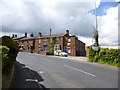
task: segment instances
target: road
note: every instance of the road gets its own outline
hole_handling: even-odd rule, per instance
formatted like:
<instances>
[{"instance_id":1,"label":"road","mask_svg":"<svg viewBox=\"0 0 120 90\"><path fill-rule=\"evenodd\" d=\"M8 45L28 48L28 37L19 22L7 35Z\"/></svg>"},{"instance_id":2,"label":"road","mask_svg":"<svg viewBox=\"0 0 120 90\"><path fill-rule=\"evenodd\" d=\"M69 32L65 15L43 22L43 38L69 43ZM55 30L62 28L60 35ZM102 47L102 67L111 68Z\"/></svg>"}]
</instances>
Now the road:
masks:
<instances>
[{"instance_id":1,"label":"road","mask_svg":"<svg viewBox=\"0 0 120 90\"><path fill-rule=\"evenodd\" d=\"M118 88L118 68L116 67L108 66L99 64L95 64L88 62L84 62L76 60L70 59L54 56L47 56L38 54L34 54L22 52L21 51L18 55L16 64L17 66L15 79L13 83L15 88L20 87L18 88L25 87L37 87L35 88L41 87L38 85L41 85L47 88ZM29 81L33 82L31 83L25 83ZM20 68L21 66L21 70ZM23 77L23 81L22 79ZM22 86L21 84L22 82ZM23 69L25 70L22 70ZM21 73L23 74L20 74Z\"/></svg>"}]
</instances>

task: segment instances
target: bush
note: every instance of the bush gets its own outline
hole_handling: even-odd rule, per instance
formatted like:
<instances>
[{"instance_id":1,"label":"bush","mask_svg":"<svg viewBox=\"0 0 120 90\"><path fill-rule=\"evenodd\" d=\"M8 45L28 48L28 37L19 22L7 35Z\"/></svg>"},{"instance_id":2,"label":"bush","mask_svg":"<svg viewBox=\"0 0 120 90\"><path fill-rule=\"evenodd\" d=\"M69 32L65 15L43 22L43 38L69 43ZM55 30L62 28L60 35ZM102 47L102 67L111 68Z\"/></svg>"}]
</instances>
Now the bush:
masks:
<instances>
[{"instance_id":1,"label":"bush","mask_svg":"<svg viewBox=\"0 0 120 90\"><path fill-rule=\"evenodd\" d=\"M91 46L89 52L89 57L90 59L94 57L96 55L96 51L93 50Z\"/></svg>"},{"instance_id":2,"label":"bush","mask_svg":"<svg viewBox=\"0 0 120 90\"><path fill-rule=\"evenodd\" d=\"M104 48L100 48L100 50L97 55L97 52L95 51L91 48L90 47L89 53L89 57L88 61L93 62L99 62L99 63L113 65L120 66L120 60L118 59L120 55L120 51L119 53L118 49L112 49Z\"/></svg>"},{"instance_id":3,"label":"bush","mask_svg":"<svg viewBox=\"0 0 120 90\"><path fill-rule=\"evenodd\" d=\"M2 46L1 45L2 49L1 48L2 52L2 69L3 73L6 72L10 71L10 70L13 66L14 62L16 59L18 51L18 42L13 40L13 39L8 36L4 36L0 38L0 40L2 40L2 42L0 42L0 43Z\"/></svg>"},{"instance_id":4,"label":"bush","mask_svg":"<svg viewBox=\"0 0 120 90\"><path fill-rule=\"evenodd\" d=\"M9 52L9 48L6 46L0 46L0 53L2 56L2 68L4 68L6 64L8 58L8 54L7 53Z\"/></svg>"},{"instance_id":5,"label":"bush","mask_svg":"<svg viewBox=\"0 0 120 90\"><path fill-rule=\"evenodd\" d=\"M0 46L0 52L1 54L5 53L5 54L9 52L9 48L6 46Z\"/></svg>"}]
</instances>

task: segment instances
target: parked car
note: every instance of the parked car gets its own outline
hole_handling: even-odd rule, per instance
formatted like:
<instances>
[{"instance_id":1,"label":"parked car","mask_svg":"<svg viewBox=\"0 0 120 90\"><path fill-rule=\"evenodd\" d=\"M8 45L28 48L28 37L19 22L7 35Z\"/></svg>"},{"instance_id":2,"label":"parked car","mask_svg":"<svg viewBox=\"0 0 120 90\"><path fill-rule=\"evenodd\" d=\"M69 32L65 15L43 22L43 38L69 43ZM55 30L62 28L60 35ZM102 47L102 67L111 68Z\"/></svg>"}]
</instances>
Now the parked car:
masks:
<instances>
[{"instance_id":1,"label":"parked car","mask_svg":"<svg viewBox=\"0 0 120 90\"><path fill-rule=\"evenodd\" d=\"M63 52L60 50L56 50L54 53L55 56L63 56L67 57L69 55L67 53Z\"/></svg>"},{"instance_id":2,"label":"parked car","mask_svg":"<svg viewBox=\"0 0 120 90\"><path fill-rule=\"evenodd\" d=\"M23 48L19 48L19 51L25 50Z\"/></svg>"}]
</instances>

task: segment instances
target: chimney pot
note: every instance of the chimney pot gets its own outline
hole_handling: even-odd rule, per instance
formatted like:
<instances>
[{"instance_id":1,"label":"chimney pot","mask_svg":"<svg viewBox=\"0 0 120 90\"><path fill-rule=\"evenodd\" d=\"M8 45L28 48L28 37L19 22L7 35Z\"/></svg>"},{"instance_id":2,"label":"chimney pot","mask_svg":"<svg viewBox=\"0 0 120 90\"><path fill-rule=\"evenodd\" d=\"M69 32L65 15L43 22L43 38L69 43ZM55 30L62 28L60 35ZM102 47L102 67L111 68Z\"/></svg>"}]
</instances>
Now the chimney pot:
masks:
<instances>
[{"instance_id":1,"label":"chimney pot","mask_svg":"<svg viewBox=\"0 0 120 90\"><path fill-rule=\"evenodd\" d=\"M27 33L25 31L25 37L27 37Z\"/></svg>"},{"instance_id":2,"label":"chimney pot","mask_svg":"<svg viewBox=\"0 0 120 90\"><path fill-rule=\"evenodd\" d=\"M66 34L70 35L69 34L69 30L66 30Z\"/></svg>"},{"instance_id":3,"label":"chimney pot","mask_svg":"<svg viewBox=\"0 0 120 90\"><path fill-rule=\"evenodd\" d=\"M42 33L40 31L38 36L41 37L42 37Z\"/></svg>"},{"instance_id":4,"label":"chimney pot","mask_svg":"<svg viewBox=\"0 0 120 90\"><path fill-rule=\"evenodd\" d=\"M16 37L14 36L16 35L12 34L12 38Z\"/></svg>"},{"instance_id":5,"label":"chimney pot","mask_svg":"<svg viewBox=\"0 0 120 90\"><path fill-rule=\"evenodd\" d=\"M31 32L30 37L34 37L33 32L32 34Z\"/></svg>"},{"instance_id":6,"label":"chimney pot","mask_svg":"<svg viewBox=\"0 0 120 90\"><path fill-rule=\"evenodd\" d=\"M17 37L17 35L14 36Z\"/></svg>"}]
</instances>

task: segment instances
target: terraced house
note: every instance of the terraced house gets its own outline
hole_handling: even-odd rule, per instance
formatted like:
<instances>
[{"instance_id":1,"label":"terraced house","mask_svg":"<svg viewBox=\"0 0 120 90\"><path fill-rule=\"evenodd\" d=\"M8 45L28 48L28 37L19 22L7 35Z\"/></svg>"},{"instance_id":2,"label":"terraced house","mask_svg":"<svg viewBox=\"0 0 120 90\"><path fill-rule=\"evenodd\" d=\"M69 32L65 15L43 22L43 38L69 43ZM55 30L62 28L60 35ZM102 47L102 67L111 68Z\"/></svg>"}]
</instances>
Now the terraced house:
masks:
<instances>
[{"instance_id":1,"label":"terraced house","mask_svg":"<svg viewBox=\"0 0 120 90\"><path fill-rule=\"evenodd\" d=\"M34 37L33 33L32 35L31 33L30 37L26 37L21 39L19 39L20 43L19 45L25 49L25 51L30 51L32 48L34 51L35 52L49 52L57 50L61 50L68 53L68 55L73 56L85 56L85 43L81 42L83 41L78 40L78 37L74 35L70 35L69 32L69 30L66 30L66 32L61 34L56 34L44 35L43 36L41 32L37 35L39 36Z\"/></svg>"}]
</instances>

